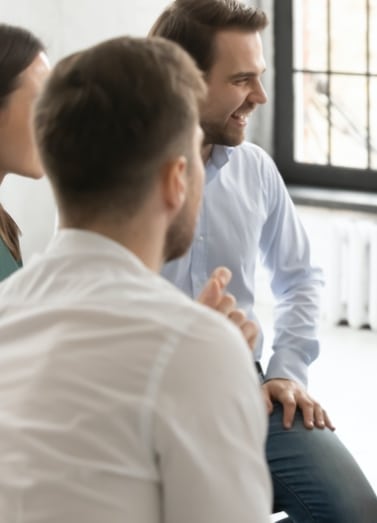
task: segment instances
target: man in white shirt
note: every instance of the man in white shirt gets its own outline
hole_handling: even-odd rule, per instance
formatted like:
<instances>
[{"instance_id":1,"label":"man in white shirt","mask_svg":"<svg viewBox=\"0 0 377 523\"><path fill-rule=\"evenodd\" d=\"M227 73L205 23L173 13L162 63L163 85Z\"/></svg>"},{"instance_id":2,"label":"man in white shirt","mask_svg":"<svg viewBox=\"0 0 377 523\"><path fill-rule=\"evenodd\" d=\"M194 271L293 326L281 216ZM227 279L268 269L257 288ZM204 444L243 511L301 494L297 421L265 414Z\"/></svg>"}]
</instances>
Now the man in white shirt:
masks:
<instances>
[{"instance_id":1,"label":"man in white shirt","mask_svg":"<svg viewBox=\"0 0 377 523\"><path fill-rule=\"evenodd\" d=\"M230 523L267 523L271 505L270 482L264 456L266 415L247 344L238 329L220 314L192 301L157 274L165 261L183 254L191 242L201 197L204 172L200 153L202 136L198 121L198 105L207 90L193 61L176 45L158 38L150 40L118 38L66 58L57 65L36 108L35 128L42 159L57 198L61 228L44 254L35 259L0 286L0 522L5 523Z\"/></svg>"}]
</instances>

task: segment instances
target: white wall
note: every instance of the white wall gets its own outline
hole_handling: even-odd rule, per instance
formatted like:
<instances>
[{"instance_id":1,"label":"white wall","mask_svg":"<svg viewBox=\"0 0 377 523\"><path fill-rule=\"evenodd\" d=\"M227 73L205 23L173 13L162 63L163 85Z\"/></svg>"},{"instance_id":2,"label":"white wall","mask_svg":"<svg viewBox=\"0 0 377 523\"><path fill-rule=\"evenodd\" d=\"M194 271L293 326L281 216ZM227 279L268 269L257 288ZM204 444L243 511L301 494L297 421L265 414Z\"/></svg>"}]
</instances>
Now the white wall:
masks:
<instances>
[{"instance_id":1,"label":"white wall","mask_svg":"<svg viewBox=\"0 0 377 523\"><path fill-rule=\"evenodd\" d=\"M157 16L170 0L22 0L0 0L0 18L2 22L23 26L31 30L44 41L52 64L65 55L104 39L126 34L137 36L145 36ZM55 217L55 207L51 191L47 179L35 181L15 176L7 176L1 187L1 199L4 205L16 220L23 232L21 242L24 260L27 261L33 252L39 252L44 248L54 231Z\"/></svg>"}]
</instances>

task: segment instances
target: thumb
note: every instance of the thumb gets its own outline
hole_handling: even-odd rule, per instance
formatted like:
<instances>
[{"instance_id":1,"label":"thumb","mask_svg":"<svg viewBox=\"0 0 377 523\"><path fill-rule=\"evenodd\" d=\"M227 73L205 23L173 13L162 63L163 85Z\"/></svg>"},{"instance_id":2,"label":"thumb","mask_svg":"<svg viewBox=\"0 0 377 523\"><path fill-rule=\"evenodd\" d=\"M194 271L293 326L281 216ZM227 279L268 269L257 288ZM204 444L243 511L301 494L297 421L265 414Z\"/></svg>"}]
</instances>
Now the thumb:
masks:
<instances>
[{"instance_id":1,"label":"thumb","mask_svg":"<svg viewBox=\"0 0 377 523\"><path fill-rule=\"evenodd\" d=\"M211 279L213 278L217 280L220 286L221 290L224 290L229 283L231 279L232 275L231 271L227 268L223 266L219 266L221 267L218 267L213 271L211 275Z\"/></svg>"},{"instance_id":2,"label":"thumb","mask_svg":"<svg viewBox=\"0 0 377 523\"><path fill-rule=\"evenodd\" d=\"M215 278L211 277L207 282L201 292L197 299L198 302L204 305L208 306L215 309L217 305L220 300L222 295L222 291L220 287L219 281Z\"/></svg>"}]
</instances>

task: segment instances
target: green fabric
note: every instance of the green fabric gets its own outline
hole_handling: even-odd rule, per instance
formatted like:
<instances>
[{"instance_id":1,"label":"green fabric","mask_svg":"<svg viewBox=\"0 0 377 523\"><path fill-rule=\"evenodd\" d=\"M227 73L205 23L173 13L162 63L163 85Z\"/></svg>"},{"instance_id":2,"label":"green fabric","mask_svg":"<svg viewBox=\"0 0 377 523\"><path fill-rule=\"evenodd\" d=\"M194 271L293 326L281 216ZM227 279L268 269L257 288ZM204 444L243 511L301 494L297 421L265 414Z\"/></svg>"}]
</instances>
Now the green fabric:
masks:
<instances>
[{"instance_id":1,"label":"green fabric","mask_svg":"<svg viewBox=\"0 0 377 523\"><path fill-rule=\"evenodd\" d=\"M0 238L0 281L4 279L14 272L22 266L22 261L16 261L1 237Z\"/></svg>"}]
</instances>

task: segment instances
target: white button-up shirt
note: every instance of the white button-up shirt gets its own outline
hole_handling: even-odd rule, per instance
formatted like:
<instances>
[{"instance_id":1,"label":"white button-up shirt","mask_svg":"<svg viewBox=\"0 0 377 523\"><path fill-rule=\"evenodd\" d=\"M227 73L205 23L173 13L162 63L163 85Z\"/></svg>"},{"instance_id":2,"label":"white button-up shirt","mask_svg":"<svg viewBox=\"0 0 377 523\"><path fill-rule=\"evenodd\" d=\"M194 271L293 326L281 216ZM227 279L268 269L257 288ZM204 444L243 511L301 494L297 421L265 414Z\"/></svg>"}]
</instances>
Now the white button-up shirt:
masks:
<instances>
[{"instance_id":1,"label":"white button-up shirt","mask_svg":"<svg viewBox=\"0 0 377 523\"><path fill-rule=\"evenodd\" d=\"M271 504L271 487L264 455L266 416L257 379L246 344L238 330L224 317L192 301L159 276L148 270L131 252L107 238L89 232L67 230L59 232L44 256L36 258L0 286L0 523L251 523L268 523Z\"/></svg>"}]
</instances>

